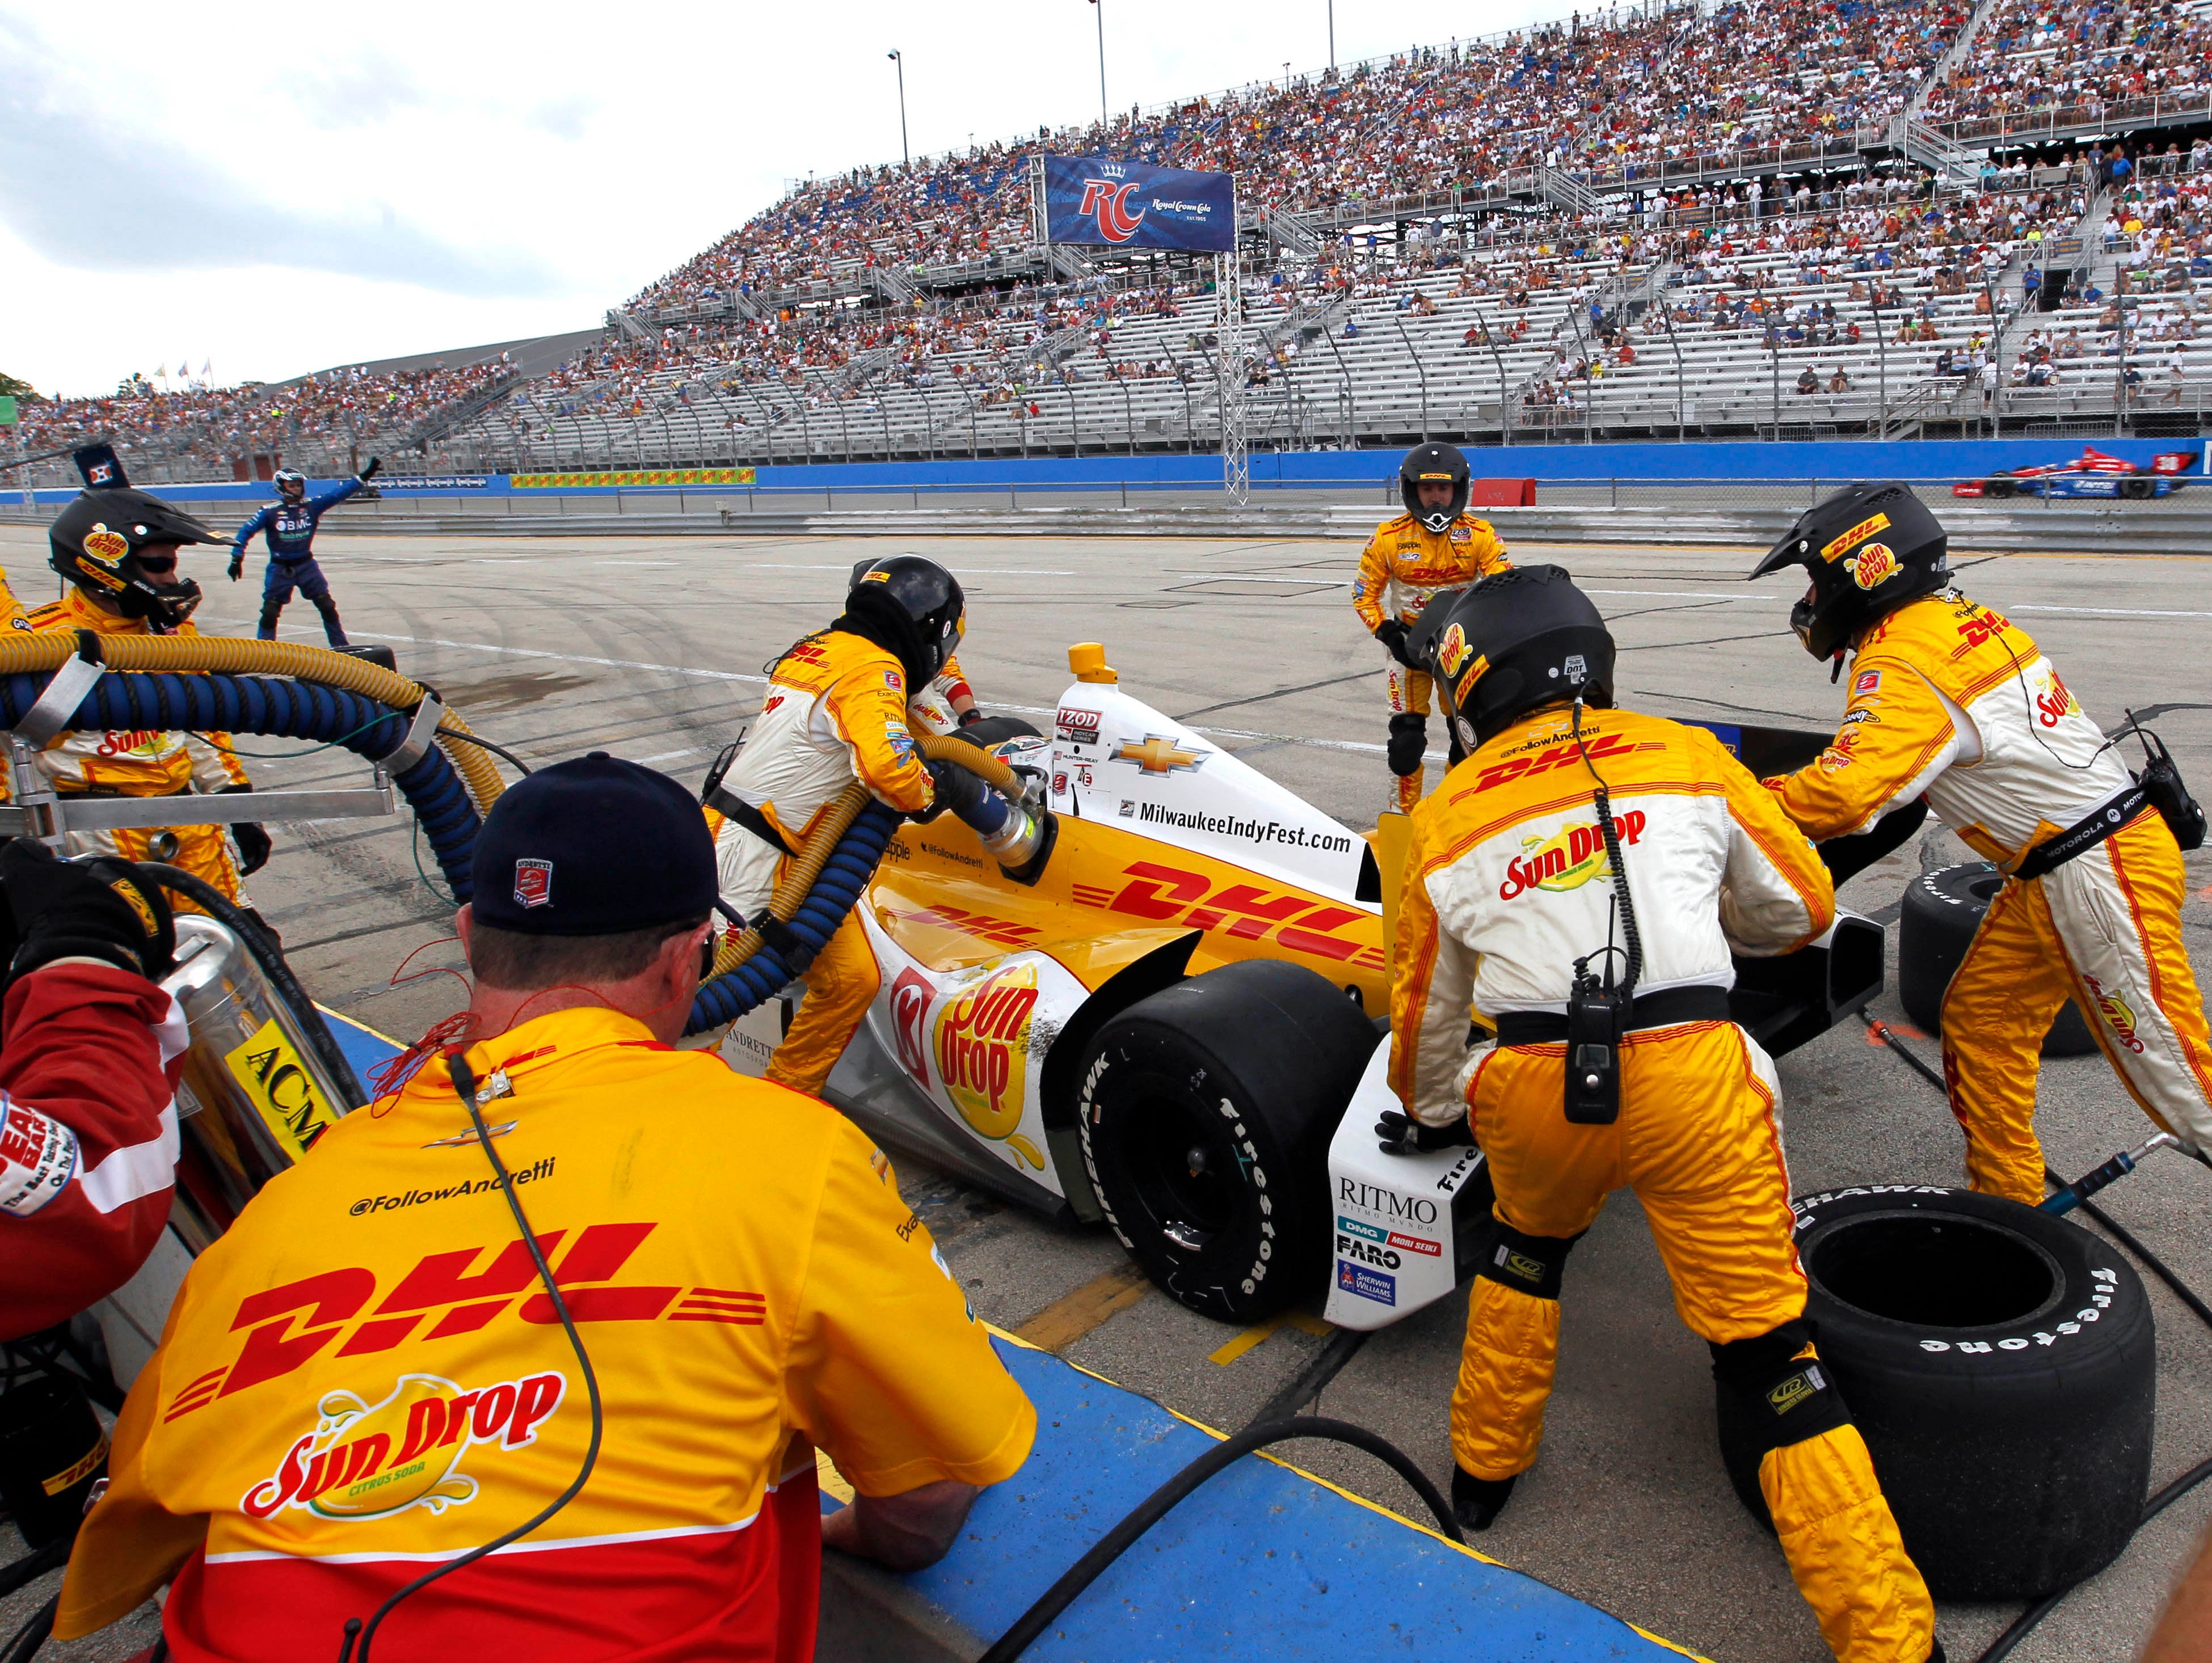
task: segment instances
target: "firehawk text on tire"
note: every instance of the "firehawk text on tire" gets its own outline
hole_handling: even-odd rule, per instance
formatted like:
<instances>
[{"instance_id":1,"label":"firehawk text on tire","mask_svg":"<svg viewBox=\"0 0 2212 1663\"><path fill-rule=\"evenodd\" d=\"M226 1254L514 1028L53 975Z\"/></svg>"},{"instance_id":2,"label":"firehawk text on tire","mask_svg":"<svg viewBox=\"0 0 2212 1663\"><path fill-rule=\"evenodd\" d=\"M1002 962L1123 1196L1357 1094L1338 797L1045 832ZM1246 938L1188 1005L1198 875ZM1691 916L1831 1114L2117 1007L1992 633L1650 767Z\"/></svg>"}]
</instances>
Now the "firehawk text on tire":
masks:
<instances>
[{"instance_id":1,"label":"firehawk text on tire","mask_svg":"<svg viewBox=\"0 0 2212 1663\"><path fill-rule=\"evenodd\" d=\"M1158 1286L1192 1310L1232 1324L1255 1322L1320 1285L1333 1237L1327 1174L1327 1146L1378 1037L1359 1007L1315 971L1281 962L1251 961L1218 968L1143 999L1104 1024L1085 1054L1079 1077L1078 1109L1085 1162L1108 1219L1125 1247Z\"/></svg>"},{"instance_id":2,"label":"firehawk text on tire","mask_svg":"<svg viewBox=\"0 0 2212 1663\"><path fill-rule=\"evenodd\" d=\"M1899 997L1911 1019L1930 1034L1940 1032L1942 998L1988 907L2004 880L1990 863L1975 860L1922 874L1907 883L1903 898L1899 935ZM2077 1004L2069 1000L2054 1020L2042 1047L2042 1055L2063 1057L2088 1054L2098 1047Z\"/></svg>"},{"instance_id":3,"label":"firehawk text on tire","mask_svg":"<svg viewBox=\"0 0 2212 1663\"><path fill-rule=\"evenodd\" d=\"M2095 1573L2126 1546L2145 1498L2153 1448L2154 1325L2139 1278L2113 1246L2071 1222L2004 1199L1929 1187L1875 1186L1817 1193L1793 1202L1809 1293L1807 1314L1821 1356L1865 1438L1907 1549L1939 1599L2005 1600L2033 1598ZM1734 1422L1723 1399L1722 1449L1740 1498L1763 1520L1753 1429Z\"/></svg>"}]
</instances>

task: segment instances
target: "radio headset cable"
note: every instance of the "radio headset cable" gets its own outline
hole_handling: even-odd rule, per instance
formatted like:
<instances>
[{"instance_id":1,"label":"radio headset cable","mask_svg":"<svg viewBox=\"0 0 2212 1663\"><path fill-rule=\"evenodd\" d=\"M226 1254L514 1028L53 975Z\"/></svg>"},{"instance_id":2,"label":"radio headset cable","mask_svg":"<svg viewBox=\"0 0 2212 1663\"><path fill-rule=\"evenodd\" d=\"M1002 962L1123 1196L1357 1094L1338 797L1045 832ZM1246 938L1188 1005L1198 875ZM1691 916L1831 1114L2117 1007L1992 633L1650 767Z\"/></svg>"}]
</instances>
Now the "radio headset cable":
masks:
<instances>
[{"instance_id":1,"label":"radio headset cable","mask_svg":"<svg viewBox=\"0 0 2212 1663\"><path fill-rule=\"evenodd\" d=\"M2082 1198L2076 1204L2081 1211L2096 1221L2123 1248L2153 1273L2208 1327L2212 1327L2212 1309L2154 1252L2093 1201ZM2052 1611L2076 1584L2046 1593L2024 1611L1977 1660L1977 1663L2002 1663L2039 1623ZM2137 1530L2212 1475L2212 1458L2189 1469L2148 1499L2138 1519ZM1902 1059L1932 1087L1949 1096L1945 1080L1886 1024L1861 1012L1871 1036ZM2046 1165L2044 1176L2056 1191L2065 1192L2074 1187Z\"/></svg>"},{"instance_id":2,"label":"radio headset cable","mask_svg":"<svg viewBox=\"0 0 2212 1663\"><path fill-rule=\"evenodd\" d=\"M441 1578L477 1562L532 1533L560 1513L582 1490L596 1465L604 1432L604 1405L596 1375L570 1312L516 1193L512 1177L497 1152L478 1105L477 1083L463 1055L456 1051L446 1059L453 1089L468 1114L477 1138L493 1169L520 1235L576 1357L584 1381L589 1404L590 1429L586 1450L574 1478L559 1496L532 1518L494 1539L447 1561L394 1592L376 1609L365 1625L358 1617L347 1621L338 1663L353 1663L356 1639L360 1644L358 1663L369 1663L372 1642L381 1624L403 1601Z\"/></svg>"}]
</instances>

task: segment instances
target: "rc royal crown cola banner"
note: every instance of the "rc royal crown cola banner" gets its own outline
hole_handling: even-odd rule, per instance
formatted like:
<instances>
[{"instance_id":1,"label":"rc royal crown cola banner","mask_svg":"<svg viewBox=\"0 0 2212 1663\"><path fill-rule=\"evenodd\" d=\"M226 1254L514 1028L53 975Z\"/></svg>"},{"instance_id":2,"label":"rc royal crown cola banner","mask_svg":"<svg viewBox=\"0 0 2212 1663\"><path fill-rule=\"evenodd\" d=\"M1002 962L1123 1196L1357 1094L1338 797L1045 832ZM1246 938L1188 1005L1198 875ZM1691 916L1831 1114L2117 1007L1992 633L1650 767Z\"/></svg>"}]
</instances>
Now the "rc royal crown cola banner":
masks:
<instances>
[{"instance_id":1,"label":"rc royal crown cola banner","mask_svg":"<svg viewBox=\"0 0 2212 1663\"><path fill-rule=\"evenodd\" d=\"M1048 240L1052 243L1223 252L1235 248L1236 222L1233 174L1193 172L1095 157L1072 158L1048 156L1044 161Z\"/></svg>"}]
</instances>

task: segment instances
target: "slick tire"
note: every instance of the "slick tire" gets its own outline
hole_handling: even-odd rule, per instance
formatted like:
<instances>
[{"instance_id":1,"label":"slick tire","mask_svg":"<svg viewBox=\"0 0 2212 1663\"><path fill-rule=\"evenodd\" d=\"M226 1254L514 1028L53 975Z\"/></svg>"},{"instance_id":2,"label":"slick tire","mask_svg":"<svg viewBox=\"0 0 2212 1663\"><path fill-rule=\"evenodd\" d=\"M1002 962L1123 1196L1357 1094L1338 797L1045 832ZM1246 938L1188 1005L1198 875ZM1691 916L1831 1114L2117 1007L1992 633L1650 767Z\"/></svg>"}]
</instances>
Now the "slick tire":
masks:
<instances>
[{"instance_id":1,"label":"slick tire","mask_svg":"<svg viewBox=\"0 0 2212 1663\"><path fill-rule=\"evenodd\" d=\"M1903 897L1899 939L1899 992L1901 1003L1914 1023L1930 1034L1940 1032L1942 998L2003 878L1994 865L1984 861L1972 861L1923 874L1908 883ZM2086 1055L2098 1047L2076 1003L2069 1000L2054 1020L2040 1049L2045 1057Z\"/></svg>"},{"instance_id":2,"label":"slick tire","mask_svg":"<svg viewBox=\"0 0 2212 1663\"><path fill-rule=\"evenodd\" d=\"M1984 495L1990 499L2008 499L2018 495L2018 486L2016 482L2011 478L1992 477L1985 482Z\"/></svg>"},{"instance_id":3,"label":"slick tire","mask_svg":"<svg viewBox=\"0 0 2212 1663\"><path fill-rule=\"evenodd\" d=\"M953 737L984 749L1016 738L1041 737L1036 728L1016 716L989 716L954 731Z\"/></svg>"},{"instance_id":4,"label":"slick tire","mask_svg":"<svg viewBox=\"0 0 2212 1663\"><path fill-rule=\"evenodd\" d=\"M2127 1545L2145 1499L2153 1450L2155 1344L2153 1317L2139 1277L2113 1246L2070 1222L2008 1200L1931 1187L1877 1186L1817 1193L1794 1201L1799 1251L1809 1281L1807 1314L1822 1359L1863 1436L1907 1549L1938 1600L2029 1599L2097 1572ZM1740 1398L1722 1398L1722 1454L1740 1497L1763 1523L1767 1517L1757 1477L1761 1447Z\"/></svg>"},{"instance_id":5,"label":"slick tire","mask_svg":"<svg viewBox=\"0 0 2212 1663\"><path fill-rule=\"evenodd\" d=\"M1105 1023L1084 1054L1077 1107L1083 1157L1105 1216L1122 1245L1157 1286L1191 1310L1226 1323L1249 1326L1322 1289L1333 1239L1327 1149L1378 1037L1358 1005L1315 971L1284 962L1251 961L1220 967L1151 995Z\"/></svg>"},{"instance_id":6,"label":"slick tire","mask_svg":"<svg viewBox=\"0 0 2212 1663\"><path fill-rule=\"evenodd\" d=\"M2145 478L2123 478L2118 483L2117 494L2121 499L2133 501L2150 500L2155 494L2155 481Z\"/></svg>"}]
</instances>

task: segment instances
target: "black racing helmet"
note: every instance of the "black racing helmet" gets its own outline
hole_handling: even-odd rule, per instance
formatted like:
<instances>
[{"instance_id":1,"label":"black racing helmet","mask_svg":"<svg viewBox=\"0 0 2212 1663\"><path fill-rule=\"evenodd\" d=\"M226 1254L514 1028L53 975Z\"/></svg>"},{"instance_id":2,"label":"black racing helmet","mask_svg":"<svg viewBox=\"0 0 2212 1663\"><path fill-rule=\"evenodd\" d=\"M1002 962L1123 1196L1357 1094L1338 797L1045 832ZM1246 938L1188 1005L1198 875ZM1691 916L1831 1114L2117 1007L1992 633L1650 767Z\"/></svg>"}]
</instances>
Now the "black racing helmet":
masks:
<instances>
[{"instance_id":1,"label":"black racing helmet","mask_svg":"<svg viewBox=\"0 0 2212 1663\"><path fill-rule=\"evenodd\" d=\"M111 610L126 617L144 618L162 629L174 628L189 617L202 597L198 583L177 577L172 553L167 571L149 567L147 559L161 561L162 551L186 543L220 544L226 540L195 517L152 495L128 486L111 450L97 446L79 459L87 479L114 482L88 486L50 525L50 567Z\"/></svg>"},{"instance_id":2,"label":"black racing helmet","mask_svg":"<svg viewBox=\"0 0 2212 1663\"><path fill-rule=\"evenodd\" d=\"M1439 441L1424 441L1407 452L1400 470L1401 496L1407 513L1432 532L1443 532L1467 507L1470 485L1470 469L1465 456L1456 446ZM1422 507L1419 489L1423 483L1449 483L1452 494L1449 507L1441 510Z\"/></svg>"},{"instance_id":3,"label":"black racing helmet","mask_svg":"<svg viewBox=\"0 0 2212 1663\"><path fill-rule=\"evenodd\" d=\"M1750 575L1755 579L1793 565L1803 565L1811 574L1811 592L1793 608L1790 624L1810 653L1821 661L1838 658L1856 632L1910 601L1942 589L1948 584L1948 537L1940 522L1905 483L1895 482L1856 483L1806 511Z\"/></svg>"},{"instance_id":4,"label":"black racing helmet","mask_svg":"<svg viewBox=\"0 0 2212 1663\"><path fill-rule=\"evenodd\" d=\"M1464 591L1438 596L1428 604L1407 645L1429 667L1443 701L1456 751L1472 751L1531 710L1579 695L1593 707L1611 707L1616 647L1600 612L1561 567L1539 565L1516 567L1483 580Z\"/></svg>"},{"instance_id":5,"label":"black racing helmet","mask_svg":"<svg viewBox=\"0 0 2212 1663\"><path fill-rule=\"evenodd\" d=\"M909 672L922 681L935 676L954 652L964 633L964 593L950 572L934 561L915 555L903 554L856 564L846 603L848 611L863 616L896 610L916 638L916 661L908 665Z\"/></svg>"}]
</instances>

